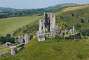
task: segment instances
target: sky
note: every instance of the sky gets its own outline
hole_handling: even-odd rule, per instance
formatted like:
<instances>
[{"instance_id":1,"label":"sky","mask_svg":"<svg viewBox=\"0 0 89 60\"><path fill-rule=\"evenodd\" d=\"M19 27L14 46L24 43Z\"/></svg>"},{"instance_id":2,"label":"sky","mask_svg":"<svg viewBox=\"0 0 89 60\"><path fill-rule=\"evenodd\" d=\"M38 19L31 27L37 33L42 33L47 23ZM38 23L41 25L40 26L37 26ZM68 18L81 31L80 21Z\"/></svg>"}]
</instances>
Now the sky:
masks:
<instances>
[{"instance_id":1,"label":"sky","mask_svg":"<svg viewBox=\"0 0 89 60\"><path fill-rule=\"evenodd\" d=\"M50 6L53 6L58 4L69 3L89 3L89 0L0 0L0 7L7 7L11 8L24 9L29 9L42 8Z\"/></svg>"}]
</instances>

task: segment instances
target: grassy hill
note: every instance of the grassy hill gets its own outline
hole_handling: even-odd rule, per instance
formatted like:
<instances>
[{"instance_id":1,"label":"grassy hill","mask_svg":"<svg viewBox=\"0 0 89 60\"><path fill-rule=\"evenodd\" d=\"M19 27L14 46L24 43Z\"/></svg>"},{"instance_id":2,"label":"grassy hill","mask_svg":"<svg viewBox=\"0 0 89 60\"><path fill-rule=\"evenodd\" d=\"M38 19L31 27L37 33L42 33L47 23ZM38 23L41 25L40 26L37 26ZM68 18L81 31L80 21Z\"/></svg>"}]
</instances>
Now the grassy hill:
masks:
<instances>
[{"instance_id":1,"label":"grassy hill","mask_svg":"<svg viewBox=\"0 0 89 60\"><path fill-rule=\"evenodd\" d=\"M16 30L26 25L31 24L32 24L36 21L40 19L40 17L38 16L33 15L35 16L28 16L20 17L16 17L10 18L0 19L0 35L5 35L9 33L12 33ZM35 18L34 19L34 17L35 17Z\"/></svg>"},{"instance_id":2,"label":"grassy hill","mask_svg":"<svg viewBox=\"0 0 89 60\"><path fill-rule=\"evenodd\" d=\"M28 42L30 43L26 45L24 49L19 52L18 52L16 56L9 56L11 55L0 57L1 60L89 60L89 39L83 39L75 41L76 40L65 40L57 38L53 39L49 39L43 42L38 42L36 38L34 37L35 38L30 41L32 42ZM89 19L89 12L88 14L89 10L89 5L79 5L81 6L67 7L66 7L60 11L56 11L56 15L57 23L60 27L61 24L65 24L69 26L75 25L78 30L85 29L89 29L89 21L88 23ZM24 19L24 17L21 18ZM22 25L24 23L23 21ZM33 20L33 17L32 18ZM35 21L35 18L34 19ZM27 20L28 22L28 19Z\"/></svg>"},{"instance_id":3,"label":"grassy hill","mask_svg":"<svg viewBox=\"0 0 89 60\"><path fill-rule=\"evenodd\" d=\"M15 56L12 56L0 57L1 60L66 60L64 59L69 60L89 60L89 47L88 49L89 45L89 41L87 40L78 40L80 41L67 40L55 39L47 40L43 42L39 42L35 39L33 39L26 47Z\"/></svg>"},{"instance_id":4,"label":"grassy hill","mask_svg":"<svg viewBox=\"0 0 89 60\"><path fill-rule=\"evenodd\" d=\"M56 12L57 20L58 24L61 24L61 22L64 22L66 25L71 26L75 25L77 29L78 28L80 30L85 29L89 29L89 5L87 4L88 5L83 5L71 7L64 8L63 10L60 11L62 12L58 11Z\"/></svg>"},{"instance_id":5,"label":"grassy hill","mask_svg":"<svg viewBox=\"0 0 89 60\"><path fill-rule=\"evenodd\" d=\"M68 4L64 3L66 4L61 4L54 6L45 8L31 9L20 9L10 8L4 7L0 7L0 18L6 18L11 17L24 16L30 16L28 15L32 16L30 15L41 14L42 15L45 11L48 12L53 12L59 10L60 10L64 7L69 6L75 6L79 4L71 3L66 3Z\"/></svg>"}]
</instances>

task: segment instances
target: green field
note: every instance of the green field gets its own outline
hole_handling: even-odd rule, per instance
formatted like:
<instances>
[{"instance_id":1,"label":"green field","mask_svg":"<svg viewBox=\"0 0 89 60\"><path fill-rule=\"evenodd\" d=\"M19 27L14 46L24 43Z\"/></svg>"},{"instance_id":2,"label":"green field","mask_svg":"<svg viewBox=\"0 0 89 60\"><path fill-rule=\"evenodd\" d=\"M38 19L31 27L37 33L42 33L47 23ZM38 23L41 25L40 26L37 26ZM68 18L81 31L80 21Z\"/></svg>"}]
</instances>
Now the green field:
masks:
<instances>
[{"instance_id":1,"label":"green field","mask_svg":"<svg viewBox=\"0 0 89 60\"><path fill-rule=\"evenodd\" d=\"M26 25L31 24L40 19L40 17L38 16L26 16L24 17L16 17L3 19L0 19L0 35L5 35L9 33L11 34L11 33L20 28Z\"/></svg>"}]
</instances>

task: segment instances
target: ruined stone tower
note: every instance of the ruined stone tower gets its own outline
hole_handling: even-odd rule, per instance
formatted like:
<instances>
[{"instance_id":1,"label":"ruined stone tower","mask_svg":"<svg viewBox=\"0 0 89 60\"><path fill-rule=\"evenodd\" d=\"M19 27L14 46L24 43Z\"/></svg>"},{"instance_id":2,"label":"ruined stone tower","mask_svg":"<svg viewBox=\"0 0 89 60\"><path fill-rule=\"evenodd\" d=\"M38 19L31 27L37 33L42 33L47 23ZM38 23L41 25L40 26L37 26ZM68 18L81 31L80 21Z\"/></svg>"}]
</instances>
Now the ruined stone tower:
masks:
<instances>
[{"instance_id":1,"label":"ruined stone tower","mask_svg":"<svg viewBox=\"0 0 89 60\"><path fill-rule=\"evenodd\" d=\"M44 13L44 18L43 19L39 21L39 31L37 32L37 36L39 41L44 41L46 36L49 36L54 37L55 35L55 14L51 13Z\"/></svg>"},{"instance_id":2,"label":"ruined stone tower","mask_svg":"<svg viewBox=\"0 0 89 60\"><path fill-rule=\"evenodd\" d=\"M55 27L55 15L52 13L45 13L44 16L44 21L45 19L44 25L45 23L45 27L47 30L47 32L51 32L54 31Z\"/></svg>"}]
</instances>

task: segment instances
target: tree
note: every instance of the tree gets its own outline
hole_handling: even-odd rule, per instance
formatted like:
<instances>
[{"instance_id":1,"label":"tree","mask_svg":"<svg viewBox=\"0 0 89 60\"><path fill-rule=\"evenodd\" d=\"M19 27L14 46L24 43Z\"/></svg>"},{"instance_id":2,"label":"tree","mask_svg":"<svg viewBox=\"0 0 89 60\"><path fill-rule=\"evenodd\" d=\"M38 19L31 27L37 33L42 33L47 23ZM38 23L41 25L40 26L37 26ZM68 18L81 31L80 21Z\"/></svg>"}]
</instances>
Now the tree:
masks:
<instances>
[{"instance_id":1,"label":"tree","mask_svg":"<svg viewBox=\"0 0 89 60\"><path fill-rule=\"evenodd\" d=\"M2 36L0 37L0 41L2 44L7 42L14 43L15 43L15 38L13 37L9 34L5 35L7 36Z\"/></svg>"}]
</instances>

